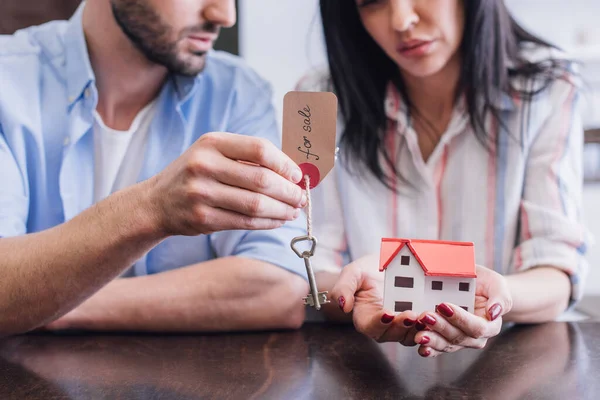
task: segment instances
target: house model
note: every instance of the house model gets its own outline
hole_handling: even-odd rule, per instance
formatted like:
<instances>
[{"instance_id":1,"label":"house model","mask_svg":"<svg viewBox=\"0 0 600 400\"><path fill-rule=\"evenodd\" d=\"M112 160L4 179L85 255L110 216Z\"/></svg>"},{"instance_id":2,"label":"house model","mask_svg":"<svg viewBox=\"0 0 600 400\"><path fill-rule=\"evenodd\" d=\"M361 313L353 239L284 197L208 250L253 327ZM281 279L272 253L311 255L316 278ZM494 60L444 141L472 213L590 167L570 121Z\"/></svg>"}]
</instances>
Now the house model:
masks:
<instances>
[{"instance_id":1,"label":"house model","mask_svg":"<svg viewBox=\"0 0 600 400\"><path fill-rule=\"evenodd\" d=\"M426 311L435 311L436 306L443 302L450 303L459 306L472 313L474 309L476 269L473 243L399 239L390 239L384 238L381 243L380 262L380 272L385 272L384 285L384 309L399 312L411 310L419 314Z\"/></svg>"}]
</instances>

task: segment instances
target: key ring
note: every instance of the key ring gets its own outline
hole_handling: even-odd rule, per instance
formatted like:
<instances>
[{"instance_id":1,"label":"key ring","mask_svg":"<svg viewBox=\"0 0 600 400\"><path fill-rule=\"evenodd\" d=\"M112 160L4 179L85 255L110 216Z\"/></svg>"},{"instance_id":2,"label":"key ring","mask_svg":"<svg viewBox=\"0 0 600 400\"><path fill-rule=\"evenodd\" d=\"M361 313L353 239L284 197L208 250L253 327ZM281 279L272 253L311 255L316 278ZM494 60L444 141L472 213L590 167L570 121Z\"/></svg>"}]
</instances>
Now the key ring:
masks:
<instances>
[{"instance_id":1,"label":"key ring","mask_svg":"<svg viewBox=\"0 0 600 400\"><path fill-rule=\"evenodd\" d=\"M312 236L304 235L306 236L300 236L292 239L291 243L291 247L294 252L298 257L303 258L308 258L313 256L314 254L317 243L316 237ZM296 243L297 244L303 242L311 242L311 246L309 250L306 250L301 253L296 247Z\"/></svg>"}]
</instances>

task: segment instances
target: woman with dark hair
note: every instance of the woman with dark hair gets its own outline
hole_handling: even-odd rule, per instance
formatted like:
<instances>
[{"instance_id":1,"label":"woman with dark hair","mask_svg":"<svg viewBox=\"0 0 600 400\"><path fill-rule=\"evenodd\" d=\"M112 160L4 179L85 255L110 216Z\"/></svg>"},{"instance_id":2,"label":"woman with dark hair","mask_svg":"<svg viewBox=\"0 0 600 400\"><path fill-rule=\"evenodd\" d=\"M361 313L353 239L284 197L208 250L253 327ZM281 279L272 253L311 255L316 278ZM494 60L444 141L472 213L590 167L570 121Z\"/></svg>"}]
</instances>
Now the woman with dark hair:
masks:
<instances>
[{"instance_id":1,"label":"woman with dark hair","mask_svg":"<svg viewBox=\"0 0 600 400\"><path fill-rule=\"evenodd\" d=\"M334 304L351 315L358 330L380 341L398 341L406 345L420 344L419 354L426 357L465 348L482 348L489 338L498 334L503 321L537 323L554 319L580 298L587 265L584 258L587 239L581 216L583 131L577 107L578 85L573 64L551 45L527 32L514 21L502 0L321 0L320 5L329 62L328 72L309 75L299 83L299 90L336 92L340 105L339 130L340 164L314 192L314 234L320 239L314 261L321 290L329 290ZM474 242L477 267L476 302L473 314L451 303L440 303L434 311L419 315L409 310L383 310L382 273L378 272L380 242L384 237ZM331 318L344 317L337 309L325 308Z\"/></svg>"}]
</instances>

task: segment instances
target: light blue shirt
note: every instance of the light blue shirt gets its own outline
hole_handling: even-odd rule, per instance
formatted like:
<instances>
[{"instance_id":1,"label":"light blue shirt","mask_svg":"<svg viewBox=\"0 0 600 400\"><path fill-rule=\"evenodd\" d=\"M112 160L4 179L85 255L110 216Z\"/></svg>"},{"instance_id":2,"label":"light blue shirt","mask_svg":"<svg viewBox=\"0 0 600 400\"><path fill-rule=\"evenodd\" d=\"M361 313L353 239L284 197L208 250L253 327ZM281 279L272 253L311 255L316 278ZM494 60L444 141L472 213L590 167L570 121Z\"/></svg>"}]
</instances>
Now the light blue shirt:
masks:
<instances>
[{"instance_id":1,"label":"light blue shirt","mask_svg":"<svg viewBox=\"0 0 600 400\"><path fill-rule=\"evenodd\" d=\"M57 21L19 31L11 36L0 36L0 237L10 237L45 230L67 221L92 205L94 182L93 115L97 104L98 94L83 32L81 6L70 21ZM150 128L141 171L138 181L144 180L158 173L179 156L205 132L225 131L267 138L280 147L280 138L271 99L271 87L236 57L216 51L208 55L206 69L198 77L171 76L162 89L157 100L156 112ZM193 237L176 236L166 239L135 264L133 270L136 275L153 274L224 256L239 256L256 259L277 265L306 278L303 262L290 249L290 240L305 233L305 223L300 219L281 228L269 231L228 231Z\"/></svg>"}]
</instances>

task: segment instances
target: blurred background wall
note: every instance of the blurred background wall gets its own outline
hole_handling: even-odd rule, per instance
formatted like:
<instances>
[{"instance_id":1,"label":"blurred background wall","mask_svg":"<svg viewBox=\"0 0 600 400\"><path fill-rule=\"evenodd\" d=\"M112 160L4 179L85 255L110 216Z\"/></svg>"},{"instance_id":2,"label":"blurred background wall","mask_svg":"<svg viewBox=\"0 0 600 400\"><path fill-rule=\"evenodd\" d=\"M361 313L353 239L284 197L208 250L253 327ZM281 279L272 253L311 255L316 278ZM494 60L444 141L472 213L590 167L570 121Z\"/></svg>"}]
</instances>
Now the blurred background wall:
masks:
<instances>
[{"instance_id":1,"label":"blurred background wall","mask_svg":"<svg viewBox=\"0 0 600 400\"><path fill-rule=\"evenodd\" d=\"M81 2L81 0L0 0L0 34L12 33L18 29L52 20L68 19L73 13ZM216 45L217 49L225 50L234 54L239 54L239 39L238 24L232 28L223 30Z\"/></svg>"}]
</instances>

